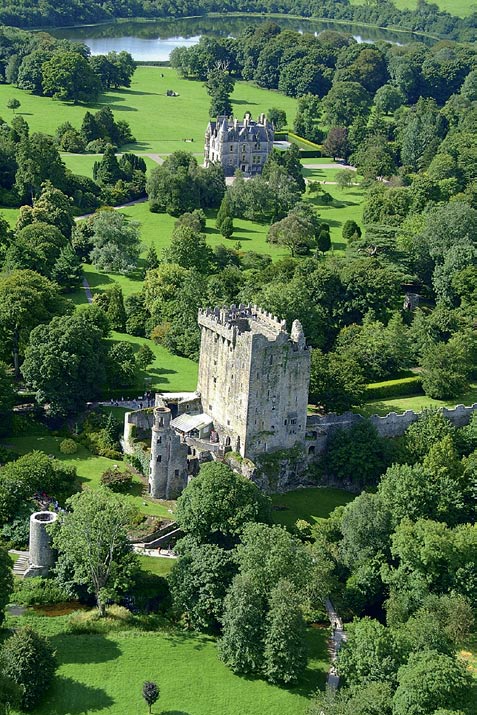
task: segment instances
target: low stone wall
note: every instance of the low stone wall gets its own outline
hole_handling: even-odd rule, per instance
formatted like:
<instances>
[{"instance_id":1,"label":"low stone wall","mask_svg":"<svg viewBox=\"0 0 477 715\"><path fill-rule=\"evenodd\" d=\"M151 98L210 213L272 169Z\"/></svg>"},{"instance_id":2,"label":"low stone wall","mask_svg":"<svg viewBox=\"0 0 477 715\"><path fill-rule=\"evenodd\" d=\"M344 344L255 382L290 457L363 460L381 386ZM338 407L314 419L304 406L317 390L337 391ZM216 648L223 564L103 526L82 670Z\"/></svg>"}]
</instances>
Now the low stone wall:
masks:
<instances>
[{"instance_id":1,"label":"low stone wall","mask_svg":"<svg viewBox=\"0 0 477 715\"><path fill-rule=\"evenodd\" d=\"M308 416L307 424L306 450L309 461L313 461L313 457L323 454L330 436L339 429L348 429L367 418L355 413L349 412L339 415L332 413L321 416L317 415ZM381 437L392 438L402 436L410 425L419 419L420 413L408 410L402 413L391 412L384 416L374 415L369 418L369 422L374 426ZM459 427L465 426L469 421L471 416L477 409L477 402L470 406L458 405L454 408L442 408L441 412L454 426Z\"/></svg>"},{"instance_id":2,"label":"low stone wall","mask_svg":"<svg viewBox=\"0 0 477 715\"><path fill-rule=\"evenodd\" d=\"M124 426L123 437L121 441L123 449L126 454L133 454L134 450L133 440L138 438L150 440L154 419L153 411L150 407L145 409L138 410L131 412L126 412L124 416Z\"/></svg>"}]
</instances>

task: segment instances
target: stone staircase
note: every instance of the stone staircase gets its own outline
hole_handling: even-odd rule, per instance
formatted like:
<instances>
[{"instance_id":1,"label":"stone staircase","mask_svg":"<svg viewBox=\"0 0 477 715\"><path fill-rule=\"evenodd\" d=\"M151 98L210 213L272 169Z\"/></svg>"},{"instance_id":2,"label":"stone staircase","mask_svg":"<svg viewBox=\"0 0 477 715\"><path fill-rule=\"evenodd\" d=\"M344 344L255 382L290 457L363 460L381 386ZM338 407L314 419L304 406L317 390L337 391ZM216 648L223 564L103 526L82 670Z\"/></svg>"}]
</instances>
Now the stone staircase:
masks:
<instances>
[{"instance_id":1,"label":"stone staircase","mask_svg":"<svg viewBox=\"0 0 477 715\"><path fill-rule=\"evenodd\" d=\"M12 551L12 553L20 554L16 562L14 563L13 568L14 575L22 577L24 576L29 567L29 552L24 552Z\"/></svg>"}]
</instances>

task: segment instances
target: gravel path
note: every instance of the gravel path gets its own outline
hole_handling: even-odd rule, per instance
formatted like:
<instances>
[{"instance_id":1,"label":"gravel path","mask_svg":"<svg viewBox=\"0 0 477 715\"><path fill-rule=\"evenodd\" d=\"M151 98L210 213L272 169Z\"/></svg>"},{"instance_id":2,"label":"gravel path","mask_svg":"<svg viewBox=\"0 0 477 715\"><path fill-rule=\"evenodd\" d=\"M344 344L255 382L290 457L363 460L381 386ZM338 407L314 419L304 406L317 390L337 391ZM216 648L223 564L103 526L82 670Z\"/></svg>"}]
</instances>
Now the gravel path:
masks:
<instances>
[{"instance_id":1,"label":"gravel path","mask_svg":"<svg viewBox=\"0 0 477 715\"><path fill-rule=\"evenodd\" d=\"M346 635L344 632L343 624L341 619L336 612L330 599L327 597L325 604L332 629L332 634L329 643L329 651L331 658L331 666L327 678L327 684L332 690L336 690L339 685L339 677L336 666L337 656L342 643L346 641Z\"/></svg>"}]
</instances>

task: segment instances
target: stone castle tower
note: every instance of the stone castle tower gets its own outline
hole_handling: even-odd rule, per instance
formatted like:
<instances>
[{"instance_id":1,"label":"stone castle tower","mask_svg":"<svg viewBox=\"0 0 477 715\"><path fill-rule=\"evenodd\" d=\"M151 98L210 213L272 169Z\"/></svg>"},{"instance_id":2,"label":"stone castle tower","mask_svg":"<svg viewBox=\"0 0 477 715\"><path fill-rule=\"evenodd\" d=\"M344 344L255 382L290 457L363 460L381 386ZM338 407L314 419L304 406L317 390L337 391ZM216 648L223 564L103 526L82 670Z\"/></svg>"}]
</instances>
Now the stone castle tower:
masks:
<instances>
[{"instance_id":1,"label":"stone castle tower","mask_svg":"<svg viewBox=\"0 0 477 715\"><path fill-rule=\"evenodd\" d=\"M291 333L287 332L285 322L256 307L242 305L237 307L200 311L201 342L198 385L197 390L201 399L203 412L212 419L216 438L223 447L228 448L253 461L256 456L268 451L289 449L305 441L310 365L310 352L306 345L301 323L294 321Z\"/></svg>"},{"instance_id":2,"label":"stone castle tower","mask_svg":"<svg viewBox=\"0 0 477 715\"><path fill-rule=\"evenodd\" d=\"M154 498L169 499L174 499L178 497L187 484L188 479L187 444L183 443L180 437L171 427L172 413L161 398L157 396L154 411L154 421L152 429L151 448L151 457L149 479L149 492Z\"/></svg>"}]
</instances>

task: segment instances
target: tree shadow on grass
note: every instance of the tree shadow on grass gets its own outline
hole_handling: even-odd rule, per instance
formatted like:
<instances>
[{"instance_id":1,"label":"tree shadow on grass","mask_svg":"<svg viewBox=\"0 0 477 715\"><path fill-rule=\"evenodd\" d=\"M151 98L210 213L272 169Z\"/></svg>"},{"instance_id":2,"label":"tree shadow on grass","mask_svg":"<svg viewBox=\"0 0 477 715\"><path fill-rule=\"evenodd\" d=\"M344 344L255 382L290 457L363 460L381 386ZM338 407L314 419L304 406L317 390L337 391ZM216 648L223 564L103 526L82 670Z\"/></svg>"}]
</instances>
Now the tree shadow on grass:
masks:
<instances>
[{"instance_id":1,"label":"tree shadow on grass","mask_svg":"<svg viewBox=\"0 0 477 715\"><path fill-rule=\"evenodd\" d=\"M151 368L153 369L148 369L147 371L148 375L150 373L157 375L175 374L178 372L175 370L164 368Z\"/></svg>"},{"instance_id":2,"label":"tree shadow on grass","mask_svg":"<svg viewBox=\"0 0 477 715\"><path fill-rule=\"evenodd\" d=\"M191 641L196 641L193 646L194 650L202 650L215 640L210 636L178 630L173 630L163 635L165 639L173 646L180 646Z\"/></svg>"},{"instance_id":3,"label":"tree shadow on grass","mask_svg":"<svg viewBox=\"0 0 477 715\"><path fill-rule=\"evenodd\" d=\"M100 634L85 634L71 635L59 634L50 638L51 644L56 651L58 660L60 664L73 663L83 664L92 663L101 663L116 659L121 655L121 651L115 642L106 638Z\"/></svg>"},{"instance_id":4,"label":"tree shadow on grass","mask_svg":"<svg viewBox=\"0 0 477 715\"><path fill-rule=\"evenodd\" d=\"M160 715L190 715L190 714L184 711L174 710L170 710L166 711L162 711L161 710Z\"/></svg>"},{"instance_id":5,"label":"tree shadow on grass","mask_svg":"<svg viewBox=\"0 0 477 715\"><path fill-rule=\"evenodd\" d=\"M39 712L51 715L83 715L108 708L114 705L114 700L102 689L85 685L70 678L60 677L56 678L53 688L49 697Z\"/></svg>"},{"instance_id":6,"label":"tree shadow on grass","mask_svg":"<svg viewBox=\"0 0 477 715\"><path fill-rule=\"evenodd\" d=\"M257 104L256 102L252 102L248 100L242 100L236 99L232 97L231 100L233 105L244 105L257 106Z\"/></svg>"}]
</instances>

